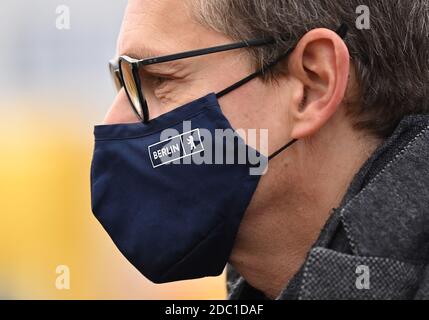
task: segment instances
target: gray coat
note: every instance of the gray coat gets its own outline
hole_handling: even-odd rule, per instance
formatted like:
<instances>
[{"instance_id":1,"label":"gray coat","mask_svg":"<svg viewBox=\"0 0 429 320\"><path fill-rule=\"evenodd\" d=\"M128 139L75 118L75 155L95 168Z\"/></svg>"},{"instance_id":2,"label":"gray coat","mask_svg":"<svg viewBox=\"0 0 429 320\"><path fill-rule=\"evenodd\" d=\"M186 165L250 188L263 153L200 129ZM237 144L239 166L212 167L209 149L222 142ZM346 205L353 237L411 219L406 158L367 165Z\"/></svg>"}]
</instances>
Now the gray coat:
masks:
<instances>
[{"instance_id":1,"label":"gray coat","mask_svg":"<svg viewBox=\"0 0 429 320\"><path fill-rule=\"evenodd\" d=\"M340 207L333 210L330 218L309 253L301 269L290 282L277 299L429 299L429 116L409 116L401 122L394 133L374 154L361 169L354 179ZM229 299L265 299L264 295L252 287L229 266L228 277Z\"/></svg>"}]
</instances>

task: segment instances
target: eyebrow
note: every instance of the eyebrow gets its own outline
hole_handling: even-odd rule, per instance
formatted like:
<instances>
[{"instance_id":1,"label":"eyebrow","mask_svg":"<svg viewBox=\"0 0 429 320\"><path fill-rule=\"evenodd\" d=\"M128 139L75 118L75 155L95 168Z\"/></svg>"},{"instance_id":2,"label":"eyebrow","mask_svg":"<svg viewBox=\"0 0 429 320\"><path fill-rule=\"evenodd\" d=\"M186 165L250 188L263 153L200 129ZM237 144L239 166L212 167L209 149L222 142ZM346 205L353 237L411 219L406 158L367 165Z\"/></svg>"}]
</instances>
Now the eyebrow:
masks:
<instances>
[{"instance_id":1,"label":"eyebrow","mask_svg":"<svg viewBox=\"0 0 429 320\"><path fill-rule=\"evenodd\" d=\"M165 55L166 54L152 48L144 47L134 47L120 52L119 56L124 55L126 55L132 58L140 60L152 58Z\"/></svg>"},{"instance_id":2,"label":"eyebrow","mask_svg":"<svg viewBox=\"0 0 429 320\"><path fill-rule=\"evenodd\" d=\"M172 54L170 53L161 51L156 49L145 46L137 46L122 50L119 51L119 56L126 55L134 59L141 60L149 60L155 58L164 57ZM171 70L176 70L183 67L185 64L183 60L175 60L171 61L167 61L162 63L156 64L151 64L144 66L144 70L151 71L149 70L154 70L154 71L159 69L164 70L165 67L173 69Z\"/></svg>"}]
</instances>

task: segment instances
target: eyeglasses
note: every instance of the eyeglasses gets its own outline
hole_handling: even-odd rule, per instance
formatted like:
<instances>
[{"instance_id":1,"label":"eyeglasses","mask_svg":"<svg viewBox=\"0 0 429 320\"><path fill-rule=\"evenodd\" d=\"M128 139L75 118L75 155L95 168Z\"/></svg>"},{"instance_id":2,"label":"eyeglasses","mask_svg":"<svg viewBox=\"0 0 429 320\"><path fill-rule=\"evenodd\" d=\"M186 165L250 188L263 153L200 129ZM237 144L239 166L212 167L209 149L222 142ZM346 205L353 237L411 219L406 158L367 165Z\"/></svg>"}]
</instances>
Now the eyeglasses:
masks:
<instances>
[{"instance_id":1,"label":"eyeglasses","mask_svg":"<svg viewBox=\"0 0 429 320\"><path fill-rule=\"evenodd\" d=\"M119 64L119 60L117 59L113 59L109 61L109 68L116 90L119 91L122 89L123 85L122 78L120 73Z\"/></svg>"},{"instance_id":2,"label":"eyeglasses","mask_svg":"<svg viewBox=\"0 0 429 320\"><path fill-rule=\"evenodd\" d=\"M150 118L148 104L143 92L139 68L146 66L206 55L245 48L257 47L275 44L276 40L273 38L262 38L218 46L179 53L163 56L155 57L139 60L126 56L122 56L115 60L111 60L108 65L116 87L119 91L123 86L133 110L139 119L144 123L148 123ZM276 64L287 56L293 51L295 47L293 47L280 57L257 72L230 87L217 96L221 96L246 83L252 79L262 74L266 70ZM348 29L344 23L336 32L344 39Z\"/></svg>"},{"instance_id":3,"label":"eyeglasses","mask_svg":"<svg viewBox=\"0 0 429 320\"><path fill-rule=\"evenodd\" d=\"M239 42L230 44L195 50L169 55L138 60L127 56L123 56L109 62L110 71L118 92L123 86L127 95L133 110L141 121L147 123L149 120L149 110L147 102L142 89L141 77L139 73L139 68L145 66L153 65L183 59L223 52L243 48L257 47L275 43L274 39L266 38Z\"/></svg>"}]
</instances>

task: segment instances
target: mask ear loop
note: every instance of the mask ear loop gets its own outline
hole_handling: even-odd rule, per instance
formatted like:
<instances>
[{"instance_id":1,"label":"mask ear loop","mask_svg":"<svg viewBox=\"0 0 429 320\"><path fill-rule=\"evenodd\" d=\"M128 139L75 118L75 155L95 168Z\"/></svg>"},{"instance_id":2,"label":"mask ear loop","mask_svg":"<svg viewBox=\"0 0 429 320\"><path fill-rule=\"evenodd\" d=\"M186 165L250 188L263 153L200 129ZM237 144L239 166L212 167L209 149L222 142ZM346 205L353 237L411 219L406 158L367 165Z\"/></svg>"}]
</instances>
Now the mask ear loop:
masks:
<instances>
[{"instance_id":1,"label":"mask ear loop","mask_svg":"<svg viewBox=\"0 0 429 320\"><path fill-rule=\"evenodd\" d=\"M268 161L270 161L286 150L297 142L298 142L298 139L294 139L284 146L278 150L268 157Z\"/></svg>"},{"instance_id":2,"label":"mask ear loop","mask_svg":"<svg viewBox=\"0 0 429 320\"><path fill-rule=\"evenodd\" d=\"M243 79L239 81L218 93L215 96L219 99L231 92L241 87L256 78L263 75L265 72L276 65L282 60L289 56L294 50L297 47L295 46L289 49L288 49L286 53L282 55L272 62L267 64L259 70ZM270 161L282 153L297 142L298 142L298 139L294 139L268 157L268 161ZM347 25L343 23L336 32L343 40L347 34L349 29Z\"/></svg>"},{"instance_id":3,"label":"mask ear loop","mask_svg":"<svg viewBox=\"0 0 429 320\"><path fill-rule=\"evenodd\" d=\"M295 48L295 47L289 49L286 53L282 55L274 61L268 64L256 72L241 80L220 92L215 95L219 99L231 92L241 87L256 78L263 75L266 71L278 64L281 60L285 59ZM280 154L299 140L293 140L283 147L268 157L268 161L270 161Z\"/></svg>"},{"instance_id":4,"label":"mask ear loop","mask_svg":"<svg viewBox=\"0 0 429 320\"><path fill-rule=\"evenodd\" d=\"M291 54L291 52L296 48L294 47L289 49L286 53L282 55L278 58L270 63L269 63L254 73L239 81L218 93L217 92L216 97L219 99L233 91L243 86L244 85L260 76L264 75L266 71L272 68L276 65L282 60L284 59Z\"/></svg>"}]
</instances>

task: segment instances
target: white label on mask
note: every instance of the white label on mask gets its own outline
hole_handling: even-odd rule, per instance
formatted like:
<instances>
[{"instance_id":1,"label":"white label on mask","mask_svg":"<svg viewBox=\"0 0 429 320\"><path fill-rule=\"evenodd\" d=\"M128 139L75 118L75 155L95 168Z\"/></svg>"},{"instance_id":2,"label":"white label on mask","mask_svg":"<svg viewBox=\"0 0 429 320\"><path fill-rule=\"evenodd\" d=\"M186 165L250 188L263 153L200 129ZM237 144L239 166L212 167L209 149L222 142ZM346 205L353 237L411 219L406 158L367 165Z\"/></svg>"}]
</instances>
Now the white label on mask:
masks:
<instances>
[{"instance_id":1,"label":"white label on mask","mask_svg":"<svg viewBox=\"0 0 429 320\"><path fill-rule=\"evenodd\" d=\"M201 139L200 130L196 129L173 137L168 139L149 146L148 149L153 168L156 168L193 155L200 153L204 151L204 147Z\"/></svg>"}]
</instances>

